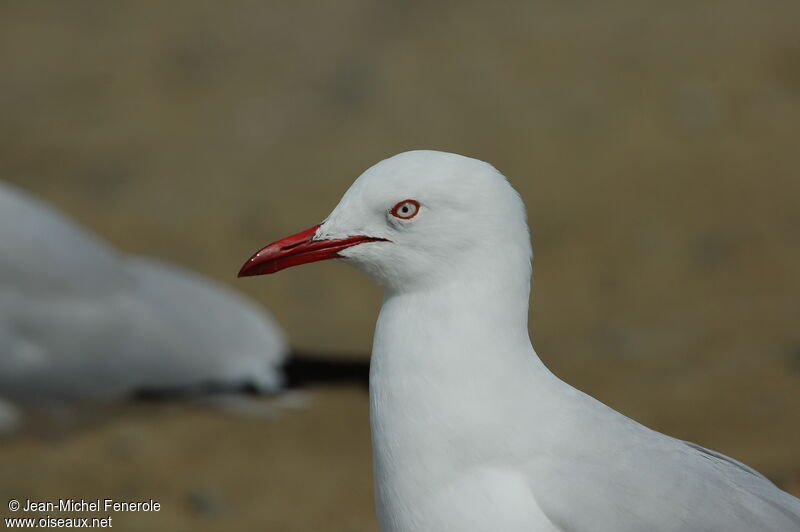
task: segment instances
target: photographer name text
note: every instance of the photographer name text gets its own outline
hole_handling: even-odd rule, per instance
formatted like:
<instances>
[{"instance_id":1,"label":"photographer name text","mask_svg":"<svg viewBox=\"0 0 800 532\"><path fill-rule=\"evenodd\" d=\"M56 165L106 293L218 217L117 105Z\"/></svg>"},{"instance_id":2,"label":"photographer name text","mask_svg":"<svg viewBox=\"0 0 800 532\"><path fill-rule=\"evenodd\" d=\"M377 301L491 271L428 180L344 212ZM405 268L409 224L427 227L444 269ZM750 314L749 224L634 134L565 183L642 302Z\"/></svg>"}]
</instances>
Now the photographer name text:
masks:
<instances>
[{"instance_id":1,"label":"photographer name text","mask_svg":"<svg viewBox=\"0 0 800 532\"><path fill-rule=\"evenodd\" d=\"M39 501L27 499L20 505L19 510L27 512L50 512L54 511L65 512L158 512L161 508L161 504L157 501L151 499L144 501L120 501L108 498L102 499L76 499L68 498L55 501Z\"/></svg>"}]
</instances>

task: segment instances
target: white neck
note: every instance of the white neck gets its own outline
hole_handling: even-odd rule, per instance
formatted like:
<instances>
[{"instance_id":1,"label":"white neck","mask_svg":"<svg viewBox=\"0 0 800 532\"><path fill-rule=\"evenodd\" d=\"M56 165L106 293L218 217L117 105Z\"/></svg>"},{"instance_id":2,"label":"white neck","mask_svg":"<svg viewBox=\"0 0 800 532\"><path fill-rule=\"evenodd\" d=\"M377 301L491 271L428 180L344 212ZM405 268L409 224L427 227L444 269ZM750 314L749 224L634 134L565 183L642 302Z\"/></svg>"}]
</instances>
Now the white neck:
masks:
<instances>
[{"instance_id":1,"label":"white neck","mask_svg":"<svg viewBox=\"0 0 800 532\"><path fill-rule=\"evenodd\" d=\"M370 375L371 422L378 508L385 508L398 498L397 489L415 485L420 477L446 477L476 454L508 459L528 448L529 442L516 441L512 433L505 444L498 446L496 435L508 432L508 419L536 416L529 406L536 404L536 386L544 387L555 379L536 356L529 339L527 321L529 290L529 262L521 269L519 261L514 272L468 268L474 278L456 278L434 290L386 294L376 328Z\"/></svg>"}]
</instances>

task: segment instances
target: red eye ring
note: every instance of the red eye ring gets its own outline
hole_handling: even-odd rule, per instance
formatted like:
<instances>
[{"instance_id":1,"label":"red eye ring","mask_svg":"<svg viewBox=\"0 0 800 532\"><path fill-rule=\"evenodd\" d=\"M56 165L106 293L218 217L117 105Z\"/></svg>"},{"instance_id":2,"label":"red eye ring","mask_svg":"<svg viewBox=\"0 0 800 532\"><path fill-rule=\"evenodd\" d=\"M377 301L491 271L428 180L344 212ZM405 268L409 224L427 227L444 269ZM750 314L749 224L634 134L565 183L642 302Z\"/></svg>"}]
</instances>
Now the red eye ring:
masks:
<instances>
[{"instance_id":1,"label":"red eye ring","mask_svg":"<svg viewBox=\"0 0 800 532\"><path fill-rule=\"evenodd\" d=\"M420 203L412 199L406 199L396 204L390 211L393 216L400 219L410 219L417 215L420 209Z\"/></svg>"}]
</instances>

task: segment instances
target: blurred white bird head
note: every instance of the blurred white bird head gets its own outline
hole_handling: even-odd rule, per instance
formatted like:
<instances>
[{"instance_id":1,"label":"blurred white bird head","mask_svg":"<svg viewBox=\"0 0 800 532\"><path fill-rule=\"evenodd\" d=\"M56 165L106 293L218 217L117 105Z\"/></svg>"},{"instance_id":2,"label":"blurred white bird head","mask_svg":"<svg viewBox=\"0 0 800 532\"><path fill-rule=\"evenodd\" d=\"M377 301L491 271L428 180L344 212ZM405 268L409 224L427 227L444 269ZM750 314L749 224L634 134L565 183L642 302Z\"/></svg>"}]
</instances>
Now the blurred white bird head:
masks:
<instances>
[{"instance_id":1,"label":"blurred white bird head","mask_svg":"<svg viewBox=\"0 0 800 532\"><path fill-rule=\"evenodd\" d=\"M401 153L374 165L357 178L328 217L319 225L266 246L245 263L238 276L249 276L275 272L287 267L325 259L340 258L369 274L380 284L394 291L409 291L429 288L470 273L474 276L505 275L509 264L520 266L529 276L530 244L523 202L504 176L488 163L455 154L421 150Z\"/></svg>"}]
</instances>

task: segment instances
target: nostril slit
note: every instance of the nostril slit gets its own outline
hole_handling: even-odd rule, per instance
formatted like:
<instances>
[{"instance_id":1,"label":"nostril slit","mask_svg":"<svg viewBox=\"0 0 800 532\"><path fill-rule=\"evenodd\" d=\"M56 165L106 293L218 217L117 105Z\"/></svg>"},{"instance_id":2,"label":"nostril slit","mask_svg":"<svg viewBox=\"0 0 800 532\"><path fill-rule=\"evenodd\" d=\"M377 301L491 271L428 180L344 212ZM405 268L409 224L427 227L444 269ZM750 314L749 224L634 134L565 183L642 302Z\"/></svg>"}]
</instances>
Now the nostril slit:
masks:
<instances>
[{"instance_id":1,"label":"nostril slit","mask_svg":"<svg viewBox=\"0 0 800 532\"><path fill-rule=\"evenodd\" d=\"M289 245L285 246L280 249L284 250L286 250L293 249L303 243L301 242L296 242Z\"/></svg>"}]
</instances>

